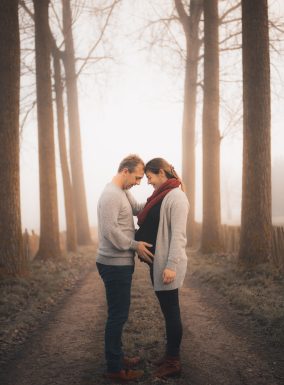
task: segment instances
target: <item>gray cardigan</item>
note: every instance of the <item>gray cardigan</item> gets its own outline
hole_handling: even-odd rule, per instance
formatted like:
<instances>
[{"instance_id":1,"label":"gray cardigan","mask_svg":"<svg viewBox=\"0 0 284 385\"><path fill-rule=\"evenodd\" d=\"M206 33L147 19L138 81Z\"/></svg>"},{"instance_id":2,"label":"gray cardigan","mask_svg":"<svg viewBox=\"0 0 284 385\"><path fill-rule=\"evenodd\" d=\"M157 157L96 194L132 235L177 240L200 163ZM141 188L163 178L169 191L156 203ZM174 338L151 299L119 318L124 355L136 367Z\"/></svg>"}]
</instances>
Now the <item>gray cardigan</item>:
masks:
<instances>
[{"instance_id":1,"label":"gray cardigan","mask_svg":"<svg viewBox=\"0 0 284 385\"><path fill-rule=\"evenodd\" d=\"M185 193L179 188L175 188L167 194L163 200L160 211L160 218L157 236L153 268L154 286L155 291L168 290L172 290L182 286L186 272L187 267L186 242L186 229L187 217L189 209L189 203ZM162 275L165 268L167 268L176 271L176 277L172 283L168 284L163 283Z\"/></svg>"}]
</instances>

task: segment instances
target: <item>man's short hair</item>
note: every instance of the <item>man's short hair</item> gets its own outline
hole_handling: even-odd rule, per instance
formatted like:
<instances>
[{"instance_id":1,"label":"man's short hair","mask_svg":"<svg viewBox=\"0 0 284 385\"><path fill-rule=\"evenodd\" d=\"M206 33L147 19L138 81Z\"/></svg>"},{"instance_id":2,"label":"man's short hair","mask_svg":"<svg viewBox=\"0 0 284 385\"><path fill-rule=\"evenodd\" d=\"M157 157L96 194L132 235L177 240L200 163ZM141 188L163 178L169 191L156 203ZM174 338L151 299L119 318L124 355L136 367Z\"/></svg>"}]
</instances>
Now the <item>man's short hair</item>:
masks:
<instances>
[{"instance_id":1,"label":"man's short hair","mask_svg":"<svg viewBox=\"0 0 284 385\"><path fill-rule=\"evenodd\" d=\"M134 168L135 169L137 165L142 164L143 168L145 166L143 161L139 156L134 154L130 154L121 161L118 170L118 172L120 172L124 169L127 168L130 173L134 172Z\"/></svg>"}]
</instances>

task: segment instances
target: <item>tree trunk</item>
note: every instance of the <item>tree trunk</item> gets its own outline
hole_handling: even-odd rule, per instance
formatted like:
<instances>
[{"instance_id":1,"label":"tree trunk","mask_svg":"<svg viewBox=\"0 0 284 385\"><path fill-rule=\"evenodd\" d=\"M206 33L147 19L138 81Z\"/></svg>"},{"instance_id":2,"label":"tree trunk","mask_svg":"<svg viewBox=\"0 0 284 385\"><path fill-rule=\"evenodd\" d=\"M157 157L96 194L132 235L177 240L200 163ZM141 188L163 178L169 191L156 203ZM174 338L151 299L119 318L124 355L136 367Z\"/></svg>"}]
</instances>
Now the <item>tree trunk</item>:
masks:
<instances>
[{"instance_id":1,"label":"tree trunk","mask_svg":"<svg viewBox=\"0 0 284 385\"><path fill-rule=\"evenodd\" d=\"M218 16L218 0L204 0L204 94L203 117L203 217L201 241L201 251L205 253L211 253L220 251L221 247L220 228L221 217L220 208L220 144L219 121L219 60L218 27L219 23Z\"/></svg>"},{"instance_id":2,"label":"tree trunk","mask_svg":"<svg viewBox=\"0 0 284 385\"><path fill-rule=\"evenodd\" d=\"M189 16L188 17L180 0L175 0L176 8L185 32L187 48L187 55L185 71L184 102L183 122L182 133L182 177L190 205L190 209L187 226L187 234L188 242L192 247L195 242L195 132L196 110L197 85L198 69L198 61L201 42L198 36L200 20L203 8L203 0L190 0Z\"/></svg>"},{"instance_id":3,"label":"tree trunk","mask_svg":"<svg viewBox=\"0 0 284 385\"><path fill-rule=\"evenodd\" d=\"M38 129L39 164L40 194L40 237L39 248L37 256L42 259L57 258L60 254L58 214L57 193L55 162L54 133L52 102L51 77L50 63L51 45L48 20L48 12L49 0L33 0L34 4L35 26L36 69L37 103Z\"/></svg>"},{"instance_id":4,"label":"tree trunk","mask_svg":"<svg viewBox=\"0 0 284 385\"><path fill-rule=\"evenodd\" d=\"M270 125L271 112L270 107L270 69L269 46L268 13L267 0L261 0L254 2L247 0L242 0L243 54L243 106L244 110L243 121L244 126L243 139L243 175L242 198L241 231L239 262L248 267L267 261L271 253L272 220L271 215L271 158Z\"/></svg>"},{"instance_id":5,"label":"tree trunk","mask_svg":"<svg viewBox=\"0 0 284 385\"><path fill-rule=\"evenodd\" d=\"M18 13L18 0L2 0L0 3L0 39L1 43L0 48L0 273L4 275L21 275L26 273L27 265L23 250L23 244L21 226L20 199L19 144L19 107L20 73L20 47Z\"/></svg>"},{"instance_id":6,"label":"tree trunk","mask_svg":"<svg viewBox=\"0 0 284 385\"><path fill-rule=\"evenodd\" d=\"M60 156L64 193L65 212L66 220L66 246L68 251L77 251L76 233L75 212L74 213L73 197L71 180L69 172L68 162L67 157L66 142L65 129L64 112L63 93L63 89L61 71L60 57L58 52L54 51L53 54L54 68L55 90L57 111L57 115L58 135Z\"/></svg>"},{"instance_id":7,"label":"tree trunk","mask_svg":"<svg viewBox=\"0 0 284 385\"><path fill-rule=\"evenodd\" d=\"M68 111L68 118L70 134L70 157L71 165L72 181L74 196L75 210L77 229L78 244L87 244L91 243L91 239L88 219L83 170L81 148L80 125L77 86L77 82L75 64L75 59L73 39L72 28L72 17L71 13L70 0L62 0L63 12L63 27L65 42L65 47L64 62L66 78L67 99Z\"/></svg>"}]
</instances>

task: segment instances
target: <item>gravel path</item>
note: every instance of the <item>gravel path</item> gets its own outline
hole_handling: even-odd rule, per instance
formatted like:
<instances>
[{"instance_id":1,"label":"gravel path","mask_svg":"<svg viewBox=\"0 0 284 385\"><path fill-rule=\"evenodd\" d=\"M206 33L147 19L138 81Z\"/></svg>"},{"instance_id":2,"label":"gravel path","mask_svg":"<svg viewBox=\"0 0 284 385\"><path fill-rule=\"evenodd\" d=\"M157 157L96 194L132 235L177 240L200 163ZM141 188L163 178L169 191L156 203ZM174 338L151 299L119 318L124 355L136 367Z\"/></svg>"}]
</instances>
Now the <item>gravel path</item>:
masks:
<instances>
[{"instance_id":1,"label":"gravel path","mask_svg":"<svg viewBox=\"0 0 284 385\"><path fill-rule=\"evenodd\" d=\"M191 385L279 385L284 383L284 377L281 371L281 355L279 351L266 347L265 342L256 336L252 336L249 322L231 310L225 300L209 289L199 287L199 282L189 276L181 293L181 304L184 329L182 353L183 372L181 378L165 381L170 384ZM48 325L43 325L11 362L7 365L0 376L0 385L102 385L108 383L101 377L104 370L103 347L103 332L106 313L104 288L97 272L91 272L62 306L50 317ZM141 365L146 374L139 384L156 384L166 382L156 380L151 377L152 366L148 361L161 352L163 344L163 326L157 303L152 291L145 265L137 263L133 287L133 297L130 320L125 330L125 345L131 353L137 348L144 357L144 361Z\"/></svg>"},{"instance_id":2,"label":"gravel path","mask_svg":"<svg viewBox=\"0 0 284 385\"><path fill-rule=\"evenodd\" d=\"M232 310L226 300L217 295L209 289L200 288L198 283L191 279L182 291L181 302L184 310L188 305L188 310L183 311L183 315L185 328L183 345L184 349L184 375L189 378L192 385L279 385L284 383L284 362L279 350L274 351L272 356L267 361L266 347L260 339L253 335L252 324Z\"/></svg>"},{"instance_id":3,"label":"gravel path","mask_svg":"<svg viewBox=\"0 0 284 385\"><path fill-rule=\"evenodd\" d=\"M90 383L88 376L91 375L93 384L93 375L92 371L96 371L97 367L101 364L101 360L93 360L98 353L97 348L102 346L103 342L103 323L102 319L105 313L104 304L104 294L103 287L97 273L91 272L75 293L69 299L61 309L55 314L53 319L35 335L27 346L8 367L0 381L1 385L42 385L85 384ZM101 372L103 368L99 368Z\"/></svg>"}]
</instances>

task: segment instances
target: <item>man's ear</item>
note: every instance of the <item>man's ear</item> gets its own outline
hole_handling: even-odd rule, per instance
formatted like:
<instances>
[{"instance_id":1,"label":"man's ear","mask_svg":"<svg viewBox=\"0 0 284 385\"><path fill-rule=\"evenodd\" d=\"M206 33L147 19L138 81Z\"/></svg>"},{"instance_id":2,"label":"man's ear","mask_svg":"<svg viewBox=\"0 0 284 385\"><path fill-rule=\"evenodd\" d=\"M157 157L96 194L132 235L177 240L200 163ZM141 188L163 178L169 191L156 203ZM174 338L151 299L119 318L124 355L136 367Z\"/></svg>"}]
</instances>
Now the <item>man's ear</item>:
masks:
<instances>
[{"instance_id":1,"label":"man's ear","mask_svg":"<svg viewBox=\"0 0 284 385\"><path fill-rule=\"evenodd\" d=\"M124 175L128 174L129 172L128 168L123 168L122 173Z\"/></svg>"}]
</instances>

